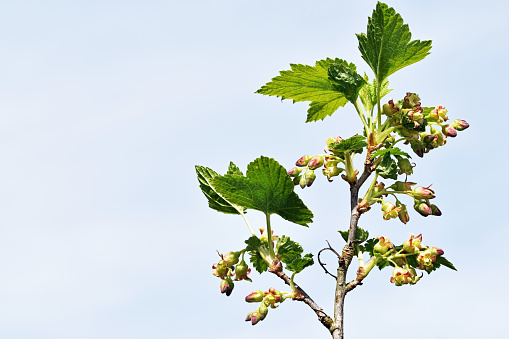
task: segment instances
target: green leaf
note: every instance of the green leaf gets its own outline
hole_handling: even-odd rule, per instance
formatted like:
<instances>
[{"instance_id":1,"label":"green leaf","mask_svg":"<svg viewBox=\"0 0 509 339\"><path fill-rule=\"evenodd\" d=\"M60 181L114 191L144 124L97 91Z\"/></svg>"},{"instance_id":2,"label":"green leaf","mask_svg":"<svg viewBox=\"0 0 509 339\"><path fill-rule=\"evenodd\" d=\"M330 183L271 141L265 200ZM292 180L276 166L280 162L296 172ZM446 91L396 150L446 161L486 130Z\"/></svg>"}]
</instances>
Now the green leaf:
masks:
<instances>
[{"instance_id":1,"label":"green leaf","mask_svg":"<svg viewBox=\"0 0 509 339\"><path fill-rule=\"evenodd\" d=\"M328 70L331 63L348 65L345 60L328 58L325 60L317 61L315 66L311 66L299 64L291 64L291 70L281 71L279 76L274 77L272 81L261 87L256 93L272 96L280 97L283 99L292 99L294 102L311 101L306 122L322 120L326 117L332 115L338 108L343 106L348 102L343 93L336 90L329 80L328 75Z\"/></svg>"},{"instance_id":2,"label":"green leaf","mask_svg":"<svg viewBox=\"0 0 509 339\"><path fill-rule=\"evenodd\" d=\"M286 267L287 269L296 273L300 273L303 269L314 264L313 255L309 253L305 254L302 258L298 257L294 259L291 263L287 264Z\"/></svg>"},{"instance_id":3,"label":"green leaf","mask_svg":"<svg viewBox=\"0 0 509 339\"><path fill-rule=\"evenodd\" d=\"M371 256L375 255L374 254L374 247L378 242L379 240L375 238L370 238L372 239L368 239L364 244L360 246L360 248L363 252L367 253Z\"/></svg>"},{"instance_id":4,"label":"green leaf","mask_svg":"<svg viewBox=\"0 0 509 339\"><path fill-rule=\"evenodd\" d=\"M343 231L339 230L338 232L340 233L345 242L348 242L348 239L349 231Z\"/></svg>"},{"instance_id":5,"label":"green leaf","mask_svg":"<svg viewBox=\"0 0 509 339\"><path fill-rule=\"evenodd\" d=\"M425 118L422 124L418 124L418 127L416 127L414 121L413 121L405 114L404 113L401 117L401 125L405 128L409 130L412 130L420 132L424 132L426 129L427 124L427 120Z\"/></svg>"},{"instance_id":6,"label":"green leaf","mask_svg":"<svg viewBox=\"0 0 509 339\"><path fill-rule=\"evenodd\" d=\"M434 263L434 267L436 263L437 264L442 265L453 270L457 271L457 270L451 262L446 259L446 258L442 256L438 256L436 259L436 262Z\"/></svg>"},{"instance_id":7,"label":"green leaf","mask_svg":"<svg viewBox=\"0 0 509 339\"><path fill-rule=\"evenodd\" d=\"M213 179L219 175L216 172L209 168L201 166L196 165L195 167L201 190L206 197L209 203L209 207L220 212L230 214L239 214L244 213L244 208L229 201L224 198L218 194L216 190L212 184Z\"/></svg>"},{"instance_id":8,"label":"green leaf","mask_svg":"<svg viewBox=\"0 0 509 339\"><path fill-rule=\"evenodd\" d=\"M329 66L328 73L329 79L335 89L344 94L347 99L351 102L355 104L361 88L364 85L365 81L355 70L355 68L351 68L344 64L336 64L334 63Z\"/></svg>"},{"instance_id":9,"label":"green leaf","mask_svg":"<svg viewBox=\"0 0 509 339\"><path fill-rule=\"evenodd\" d=\"M257 251L252 251L248 253L252 256L250 257L250 261L253 265L254 268L260 273L262 273L268 270L269 266L261 256L259 252Z\"/></svg>"},{"instance_id":10,"label":"green leaf","mask_svg":"<svg viewBox=\"0 0 509 339\"><path fill-rule=\"evenodd\" d=\"M261 240L256 236L254 235L249 238L250 239L245 240L246 245L247 243L246 251L250 252L251 251L257 251L259 246L261 245Z\"/></svg>"},{"instance_id":11,"label":"green leaf","mask_svg":"<svg viewBox=\"0 0 509 339\"><path fill-rule=\"evenodd\" d=\"M371 112L377 104L377 95L376 97L377 86L376 79L373 79L373 83L369 83L369 77L364 73L364 78L365 82L364 86L359 90L359 96L364 107L367 112ZM381 89L380 98L381 99L387 95L393 89L388 89L389 82L387 80L383 80L381 85Z\"/></svg>"},{"instance_id":12,"label":"green leaf","mask_svg":"<svg viewBox=\"0 0 509 339\"><path fill-rule=\"evenodd\" d=\"M377 264L377 268L378 266L379 270L381 270L386 267L391 265L390 264L389 261L385 260L382 261L379 261Z\"/></svg>"},{"instance_id":13,"label":"green leaf","mask_svg":"<svg viewBox=\"0 0 509 339\"><path fill-rule=\"evenodd\" d=\"M294 223L305 226L312 222L313 215L294 191L294 185L286 170L274 159L262 156L249 164L245 177L233 174L222 176L217 176L213 178L212 183L217 192L226 199L238 205L248 209L253 209L261 211L268 215L273 214L278 214L283 218Z\"/></svg>"},{"instance_id":14,"label":"green leaf","mask_svg":"<svg viewBox=\"0 0 509 339\"><path fill-rule=\"evenodd\" d=\"M386 153L383 157L382 160L378 166L377 165L376 171L379 175L386 179L392 179L396 180L398 175L397 172L398 168L396 162L396 161L391 158L390 153Z\"/></svg>"},{"instance_id":15,"label":"green leaf","mask_svg":"<svg viewBox=\"0 0 509 339\"><path fill-rule=\"evenodd\" d=\"M364 147L368 146L368 143L364 141L365 137L357 134L349 138L342 140L339 142L334 142L328 145L328 148L334 153L351 152L362 153Z\"/></svg>"},{"instance_id":16,"label":"green leaf","mask_svg":"<svg viewBox=\"0 0 509 339\"><path fill-rule=\"evenodd\" d=\"M302 246L298 243L291 240L288 236L283 235L278 241L275 249L275 253L281 257L281 261L286 264L286 269L298 273L302 271L306 267L311 266L314 262L312 258L314 256L311 254L307 254L301 257L303 250Z\"/></svg>"},{"instance_id":17,"label":"green leaf","mask_svg":"<svg viewBox=\"0 0 509 339\"><path fill-rule=\"evenodd\" d=\"M243 174L237 166L232 162L230 162L229 167L227 173L228 174L234 174L238 175L243 176Z\"/></svg>"},{"instance_id":18,"label":"green leaf","mask_svg":"<svg viewBox=\"0 0 509 339\"><path fill-rule=\"evenodd\" d=\"M369 236L369 232L368 231L361 228L362 227L357 226L355 237L355 239L358 244L362 243L367 240ZM348 241L349 231L340 231L342 230L338 231L341 235L342 237L345 241L346 242Z\"/></svg>"},{"instance_id":19,"label":"green leaf","mask_svg":"<svg viewBox=\"0 0 509 339\"><path fill-rule=\"evenodd\" d=\"M385 4L378 2L376 7L373 12L372 17L368 18L367 33L356 34L359 42L359 49L363 58L371 68L375 74L378 80L383 80L398 70L421 60L428 55L431 48L431 40L423 41L418 40L410 41L411 35L408 25L403 23L401 16Z\"/></svg>"},{"instance_id":20,"label":"green leaf","mask_svg":"<svg viewBox=\"0 0 509 339\"><path fill-rule=\"evenodd\" d=\"M374 158L387 154L390 154L396 156L404 156L408 158L412 158L407 153L401 150L397 147L393 147L393 148L384 149L380 149L374 152L373 152L371 157Z\"/></svg>"}]
</instances>

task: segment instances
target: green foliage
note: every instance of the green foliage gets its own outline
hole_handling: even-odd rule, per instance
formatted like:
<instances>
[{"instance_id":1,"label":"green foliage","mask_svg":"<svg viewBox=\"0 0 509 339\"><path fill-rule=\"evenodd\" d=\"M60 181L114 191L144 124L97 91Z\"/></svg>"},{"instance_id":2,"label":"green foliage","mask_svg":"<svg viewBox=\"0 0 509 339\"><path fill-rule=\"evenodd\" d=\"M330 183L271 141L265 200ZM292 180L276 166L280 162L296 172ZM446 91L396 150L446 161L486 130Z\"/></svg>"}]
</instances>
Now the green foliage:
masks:
<instances>
[{"instance_id":1,"label":"green foliage","mask_svg":"<svg viewBox=\"0 0 509 339\"><path fill-rule=\"evenodd\" d=\"M394 148L380 149L372 153L371 157L374 158L387 154L390 154L396 156L403 156L408 158L412 158L407 153L401 150L397 147L392 147Z\"/></svg>"},{"instance_id":2,"label":"green foliage","mask_svg":"<svg viewBox=\"0 0 509 339\"><path fill-rule=\"evenodd\" d=\"M453 264L444 257L442 256L440 256L436 258L436 263L435 261L434 266L437 265L441 265L451 269L457 271Z\"/></svg>"},{"instance_id":3,"label":"green foliage","mask_svg":"<svg viewBox=\"0 0 509 339\"><path fill-rule=\"evenodd\" d=\"M431 47L431 41L422 41L418 40L410 41L411 35L408 25L403 23L401 16L385 4L378 2L376 7L373 12L372 17L368 18L367 33L356 34L359 42L359 49L363 58L371 68L379 81L383 80L398 70L421 60L428 54Z\"/></svg>"},{"instance_id":4,"label":"green foliage","mask_svg":"<svg viewBox=\"0 0 509 339\"><path fill-rule=\"evenodd\" d=\"M222 196L238 205L248 209L252 209L261 211L268 215L273 214L278 214L283 218L294 223L305 226L312 222L313 215L294 191L294 185L286 170L274 159L262 156L249 164L245 177L233 174L222 176L217 176L212 179L212 184L215 190Z\"/></svg>"},{"instance_id":5,"label":"green foliage","mask_svg":"<svg viewBox=\"0 0 509 339\"><path fill-rule=\"evenodd\" d=\"M369 83L368 75L364 74L364 79L365 83L363 87L359 90L359 97L364 107L367 112L371 112L377 103L377 84L376 79L373 79L372 83ZM385 79L381 84L380 100L393 90L388 88L389 82Z\"/></svg>"},{"instance_id":6,"label":"green foliage","mask_svg":"<svg viewBox=\"0 0 509 339\"><path fill-rule=\"evenodd\" d=\"M412 130L420 132L424 132L426 129L427 124L427 120L424 119L422 124L418 124L418 125L416 128L414 121L411 120L407 115L403 114L401 117L401 125L405 128L409 130Z\"/></svg>"},{"instance_id":7,"label":"green foliage","mask_svg":"<svg viewBox=\"0 0 509 339\"><path fill-rule=\"evenodd\" d=\"M262 244L260 239L256 236L254 235L249 238L250 239L245 240L246 245L247 243L246 251L250 252L253 251L257 251L259 246Z\"/></svg>"},{"instance_id":8,"label":"green foliage","mask_svg":"<svg viewBox=\"0 0 509 339\"><path fill-rule=\"evenodd\" d=\"M248 239L244 242L247 244L246 250L250 256L250 261L255 269L260 273L267 271L268 265L262 257L259 252L259 247L263 245L267 245L267 243L263 244L261 240L257 237L253 235Z\"/></svg>"},{"instance_id":9,"label":"green foliage","mask_svg":"<svg viewBox=\"0 0 509 339\"><path fill-rule=\"evenodd\" d=\"M378 242L379 240L375 238L370 238L372 239L368 239L365 243L360 246L360 248L363 252L367 253L371 256L375 255L374 254L374 247Z\"/></svg>"},{"instance_id":10,"label":"green foliage","mask_svg":"<svg viewBox=\"0 0 509 339\"><path fill-rule=\"evenodd\" d=\"M292 99L294 102L311 101L307 116L306 122L322 120L326 117L332 115L339 107L343 107L348 101L344 94L338 91L331 83L328 76L328 71L329 67L332 63L349 65L344 60L327 58L316 62L315 66L304 65L300 64L290 64L292 70L281 71L279 76L274 77L271 82L269 82L255 92L261 94L280 97L283 99Z\"/></svg>"},{"instance_id":11,"label":"green foliage","mask_svg":"<svg viewBox=\"0 0 509 339\"><path fill-rule=\"evenodd\" d=\"M234 174L238 175L243 176L243 174L237 166L232 162L230 162L229 167L227 173L228 174Z\"/></svg>"},{"instance_id":12,"label":"green foliage","mask_svg":"<svg viewBox=\"0 0 509 339\"><path fill-rule=\"evenodd\" d=\"M398 175L397 171L398 169L396 161L392 159L390 153L385 153L381 161L376 168L376 172L382 177L386 179L392 179L396 180Z\"/></svg>"},{"instance_id":13,"label":"green foliage","mask_svg":"<svg viewBox=\"0 0 509 339\"><path fill-rule=\"evenodd\" d=\"M368 231L361 228L362 227L357 226L356 232L355 235L355 240L357 244L363 243L363 242L367 240L369 236L369 232ZM343 239L344 239L346 243L348 240L349 231L340 231L342 230L338 231L341 235Z\"/></svg>"},{"instance_id":14,"label":"green foliage","mask_svg":"<svg viewBox=\"0 0 509 339\"><path fill-rule=\"evenodd\" d=\"M355 66L351 68L344 64L338 64L334 63L329 66L328 73L329 79L335 89L344 94L345 96L350 102L355 103L359 94L360 89L361 89L365 82L363 78L356 71Z\"/></svg>"},{"instance_id":15,"label":"green foliage","mask_svg":"<svg viewBox=\"0 0 509 339\"><path fill-rule=\"evenodd\" d=\"M314 263L312 254L307 254L301 257L303 250L302 246L298 243L293 241L287 236L283 235L278 241L276 245L275 252L276 254L281 256L281 261L286 264L286 268L291 271L298 273L302 271L306 267L310 266Z\"/></svg>"},{"instance_id":16,"label":"green foliage","mask_svg":"<svg viewBox=\"0 0 509 339\"><path fill-rule=\"evenodd\" d=\"M216 172L209 168L201 166L196 165L195 167L201 190L206 197L209 203L209 207L220 212L230 214L237 214L244 213L244 208L229 201L219 195L211 183L214 178L218 176ZM234 170L235 165L232 163L230 163L230 169Z\"/></svg>"},{"instance_id":17,"label":"green foliage","mask_svg":"<svg viewBox=\"0 0 509 339\"><path fill-rule=\"evenodd\" d=\"M328 147L333 153L354 152L358 153L362 153L364 147L368 146L368 143L364 141L365 137L357 134L347 139L345 139L339 142L334 142L328 145Z\"/></svg>"}]
</instances>

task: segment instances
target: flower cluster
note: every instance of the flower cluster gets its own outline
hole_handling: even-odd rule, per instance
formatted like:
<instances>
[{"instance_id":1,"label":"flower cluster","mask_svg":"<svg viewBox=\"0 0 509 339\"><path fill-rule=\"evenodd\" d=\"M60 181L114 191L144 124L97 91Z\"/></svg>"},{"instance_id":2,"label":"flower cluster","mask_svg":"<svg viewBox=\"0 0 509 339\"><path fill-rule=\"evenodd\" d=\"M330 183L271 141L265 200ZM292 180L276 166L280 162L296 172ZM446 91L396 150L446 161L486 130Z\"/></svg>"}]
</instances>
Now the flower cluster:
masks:
<instances>
[{"instance_id":1,"label":"flower cluster","mask_svg":"<svg viewBox=\"0 0 509 339\"><path fill-rule=\"evenodd\" d=\"M260 304L256 310L247 314L246 321L251 321L252 325L254 325L263 320L267 316L268 312L268 307L275 308L279 306L275 304L284 302L285 299L292 298L294 297L294 293L284 293L274 289L275 288L270 288L269 290L264 292L259 290L255 291L250 294L245 298L246 302L252 303L256 302L260 302Z\"/></svg>"},{"instance_id":2,"label":"flower cluster","mask_svg":"<svg viewBox=\"0 0 509 339\"><path fill-rule=\"evenodd\" d=\"M251 271L244 259L242 251L236 252L230 251L226 255L220 254L221 260L217 263L212 266L213 269L212 274L217 277L221 278L220 289L221 293L225 294L228 296L232 293L234 286L234 280L239 281L243 280L252 281L248 276ZM242 260L239 259L242 254Z\"/></svg>"},{"instance_id":3,"label":"flower cluster","mask_svg":"<svg viewBox=\"0 0 509 339\"><path fill-rule=\"evenodd\" d=\"M456 137L458 131L462 131L470 126L466 121L457 119L450 124L446 123L449 119L447 115L448 111L445 107L440 105L433 108L421 106L420 98L417 94L408 92L404 98L396 103L392 100L383 105L383 112L388 118L388 122L389 128L396 131L400 136L406 139L405 143L410 145L413 150L419 157L423 157L424 154L447 143L447 137ZM402 167L408 169L408 164L402 163ZM400 169L401 173L406 173L404 169Z\"/></svg>"}]
</instances>

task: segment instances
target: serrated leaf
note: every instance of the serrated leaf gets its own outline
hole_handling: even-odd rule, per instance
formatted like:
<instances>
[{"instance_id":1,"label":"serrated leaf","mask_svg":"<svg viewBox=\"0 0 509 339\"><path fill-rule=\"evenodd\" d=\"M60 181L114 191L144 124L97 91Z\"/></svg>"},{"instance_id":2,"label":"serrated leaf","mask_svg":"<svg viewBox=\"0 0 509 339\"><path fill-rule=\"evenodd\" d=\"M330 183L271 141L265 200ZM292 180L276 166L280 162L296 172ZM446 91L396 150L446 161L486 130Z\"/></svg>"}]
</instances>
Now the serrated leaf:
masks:
<instances>
[{"instance_id":1,"label":"serrated leaf","mask_svg":"<svg viewBox=\"0 0 509 339\"><path fill-rule=\"evenodd\" d=\"M311 101L306 122L322 120L326 117L332 115L338 108L343 106L348 102L343 93L337 91L328 79L328 69L331 63L343 64L347 64L345 60L328 58L316 62L315 66L304 65L300 64L290 64L292 70L280 71L280 75L273 78L272 81L261 87L256 93L272 96L280 97L283 99L292 99L294 103L304 101Z\"/></svg>"},{"instance_id":2,"label":"serrated leaf","mask_svg":"<svg viewBox=\"0 0 509 339\"><path fill-rule=\"evenodd\" d=\"M362 153L364 147L368 146L368 143L364 141L365 137L357 134L347 139L344 139L339 142L334 142L328 145L328 147L331 151L335 153L350 152Z\"/></svg>"},{"instance_id":3,"label":"serrated leaf","mask_svg":"<svg viewBox=\"0 0 509 339\"><path fill-rule=\"evenodd\" d=\"M387 153L382 157L382 161L381 161L376 168L376 172L381 176L386 179L392 179L396 180L397 178L397 169L398 169L396 161L392 159L389 153Z\"/></svg>"},{"instance_id":4,"label":"serrated leaf","mask_svg":"<svg viewBox=\"0 0 509 339\"><path fill-rule=\"evenodd\" d=\"M359 94L359 91L366 81L353 69L344 64L339 64L333 63L329 66L328 73L329 79L335 89L344 94L347 99L351 102L355 104L356 101Z\"/></svg>"},{"instance_id":5,"label":"serrated leaf","mask_svg":"<svg viewBox=\"0 0 509 339\"><path fill-rule=\"evenodd\" d=\"M377 86L376 79L373 79L372 83L369 83L369 77L364 73L364 78L365 82L364 86L360 89L359 93L359 97L366 111L367 112L371 112L377 103L377 94L376 96ZM380 100L393 90L388 88L389 82L385 79L386 80L382 81L381 87Z\"/></svg>"},{"instance_id":6,"label":"serrated leaf","mask_svg":"<svg viewBox=\"0 0 509 339\"><path fill-rule=\"evenodd\" d=\"M251 251L253 252L249 252L250 256L250 261L253 265L254 268L260 273L262 273L268 270L269 266L261 256L258 251Z\"/></svg>"},{"instance_id":7,"label":"serrated leaf","mask_svg":"<svg viewBox=\"0 0 509 339\"><path fill-rule=\"evenodd\" d=\"M219 195L215 189L212 184L213 179L219 175L216 172L209 168L202 166L196 165L195 167L201 190L206 197L209 203L209 207L220 212L230 214L239 214L244 213L244 208L232 202L227 200L223 197Z\"/></svg>"},{"instance_id":8,"label":"serrated leaf","mask_svg":"<svg viewBox=\"0 0 509 339\"><path fill-rule=\"evenodd\" d=\"M453 270L457 271L457 270L451 262L446 259L446 258L442 256L438 256L435 263L437 263Z\"/></svg>"},{"instance_id":9,"label":"serrated leaf","mask_svg":"<svg viewBox=\"0 0 509 339\"><path fill-rule=\"evenodd\" d=\"M339 230L338 232L340 233L345 242L348 242L348 239L349 231L343 231Z\"/></svg>"},{"instance_id":10,"label":"serrated leaf","mask_svg":"<svg viewBox=\"0 0 509 339\"><path fill-rule=\"evenodd\" d=\"M387 260L383 260L385 261L381 261L377 263L377 268L378 266L379 270L381 270L386 267L391 265L390 264Z\"/></svg>"},{"instance_id":11,"label":"serrated leaf","mask_svg":"<svg viewBox=\"0 0 509 339\"><path fill-rule=\"evenodd\" d=\"M300 257L303 250L302 246L298 243L293 241L287 236L283 235L278 241L276 245L275 252L276 254L281 256L281 261L284 263L291 263L296 257Z\"/></svg>"},{"instance_id":12,"label":"serrated leaf","mask_svg":"<svg viewBox=\"0 0 509 339\"><path fill-rule=\"evenodd\" d=\"M375 238L370 238L372 239L369 239L360 247L363 252L367 253L371 256L375 255L374 254L374 247L379 240Z\"/></svg>"},{"instance_id":13,"label":"serrated leaf","mask_svg":"<svg viewBox=\"0 0 509 339\"><path fill-rule=\"evenodd\" d=\"M227 173L228 174L234 174L238 175L243 176L243 174L239 168L232 162L230 162L229 167Z\"/></svg>"},{"instance_id":14,"label":"serrated leaf","mask_svg":"<svg viewBox=\"0 0 509 339\"><path fill-rule=\"evenodd\" d=\"M261 245L261 240L256 236L254 235L249 238L250 239L245 240L246 245L247 243L246 251L257 251L259 246Z\"/></svg>"},{"instance_id":15,"label":"serrated leaf","mask_svg":"<svg viewBox=\"0 0 509 339\"><path fill-rule=\"evenodd\" d=\"M268 215L273 214L278 214L283 218L294 223L305 226L312 222L313 215L294 191L294 185L286 170L274 159L262 156L256 159L248 165L248 169L245 177L234 174L214 177L212 183L217 192L226 199L238 205L248 209L253 209L261 211Z\"/></svg>"},{"instance_id":16,"label":"serrated leaf","mask_svg":"<svg viewBox=\"0 0 509 339\"><path fill-rule=\"evenodd\" d=\"M362 243L367 240L369 236L369 232L368 231L361 228L362 227L357 226L355 237L356 243L358 244ZM348 241L349 231L340 231L342 230L338 231L341 235L342 237L345 241L346 242Z\"/></svg>"},{"instance_id":17,"label":"serrated leaf","mask_svg":"<svg viewBox=\"0 0 509 339\"><path fill-rule=\"evenodd\" d=\"M390 154L396 156L404 156L408 158L412 158L407 153L401 150L397 147L393 147L393 148L384 149L380 149L374 152L373 152L371 157L374 158L387 154Z\"/></svg>"},{"instance_id":18,"label":"serrated leaf","mask_svg":"<svg viewBox=\"0 0 509 339\"><path fill-rule=\"evenodd\" d=\"M309 253L305 254L302 258L298 257L296 258L290 263L286 265L286 269L287 269L296 273L300 273L303 269L314 264L313 255Z\"/></svg>"},{"instance_id":19,"label":"serrated leaf","mask_svg":"<svg viewBox=\"0 0 509 339\"><path fill-rule=\"evenodd\" d=\"M421 60L428 55L431 48L431 41L422 41L418 40L410 41L411 35L408 25L403 23L403 19L393 8L389 8L386 4L378 2L376 7L373 12L372 17L368 18L367 33L357 34L359 45L359 49L363 58L371 68L378 80L383 80L398 70Z\"/></svg>"},{"instance_id":20,"label":"serrated leaf","mask_svg":"<svg viewBox=\"0 0 509 339\"><path fill-rule=\"evenodd\" d=\"M417 255L411 255L406 257L407 262L410 266L414 268L418 268L420 266L416 259L417 257Z\"/></svg>"}]
</instances>

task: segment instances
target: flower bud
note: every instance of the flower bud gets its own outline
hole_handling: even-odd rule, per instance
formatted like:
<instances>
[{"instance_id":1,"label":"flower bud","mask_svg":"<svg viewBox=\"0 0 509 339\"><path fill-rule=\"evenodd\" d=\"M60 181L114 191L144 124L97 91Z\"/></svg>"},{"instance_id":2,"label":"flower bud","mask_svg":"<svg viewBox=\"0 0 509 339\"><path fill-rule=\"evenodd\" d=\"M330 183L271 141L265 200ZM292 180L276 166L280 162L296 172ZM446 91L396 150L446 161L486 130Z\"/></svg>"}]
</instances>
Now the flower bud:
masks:
<instances>
[{"instance_id":1,"label":"flower bud","mask_svg":"<svg viewBox=\"0 0 509 339\"><path fill-rule=\"evenodd\" d=\"M294 177L294 178L298 176L301 173L302 169L302 168L295 167L291 169L287 172L290 177Z\"/></svg>"},{"instance_id":2,"label":"flower bud","mask_svg":"<svg viewBox=\"0 0 509 339\"><path fill-rule=\"evenodd\" d=\"M442 128L442 132L448 137L456 137L457 135L457 131L450 125L444 125Z\"/></svg>"},{"instance_id":3,"label":"flower bud","mask_svg":"<svg viewBox=\"0 0 509 339\"><path fill-rule=\"evenodd\" d=\"M223 260L228 267L231 267L239 262L239 259L241 252L234 252L230 251L225 255L223 255Z\"/></svg>"},{"instance_id":4,"label":"flower bud","mask_svg":"<svg viewBox=\"0 0 509 339\"><path fill-rule=\"evenodd\" d=\"M393 204L389 202L383 201L382 200L382 204L383 218L385 220L389 220L389 219L398 217L398 214L401 209L402 208L398 208Z\"/></svg>"},{"instance_id":5,"label":"flower bud","mask_svg":"<svg viewBox=\"0 0 509 339\"><path fill-rule=\"evenodd\" d=\"M321 156L313 156L315 157L311 158L307 165L309 168L313 170L318 168L322 166L324 163L324 158Z\"/></svg>"},{"instance_id":6,"label":"flower bud","mask_svg":"<svg viewBox=\"0 0 509 339\"><path fill-rule=\"evenodd\" d=\"M235 280L238 281L243 280L252 281L248 276L248 275L251 271L251 270L248 266L244 260L242 260L235 268Z\"/></svg>"},{"instance_id":7,"label":"flower bud","mask_svg":"<svg viewBox=\"0 0 509 339\"><path fill-rule=\"evenodd\" d=\"M438 105L440 106L437 106L428 114L426 118L434 122L441 122L449 120L448 119L447 115L447 110L445 107Z\"/></svg>"},{"instance_id":8,"label":"flower bud","mask_svg":"<svg viewBox=\"0 0 509 339\"><path fill-rule=\"evenodd\" d=\"M455 119L451 124L451 125L454 129L458 131L462 131L468 128L469 126L469 125L465 120Z\"/></svg>"},{"instance_id":9,"label":"flower bud","mask_svg":"<svg viewBox=\"0 0 509 339\"><path fill-rule=\"evenodd\" d=\"M296 166L301 167L302 167L306 166L311 159L312 158L308 155L304 155L296 162Z\"/></svg>"},{"instance_id":10,"label":"flower bud","mask_svg":"<svg viewBox=\"0 0 509 339\"><path fill-rule=\"evenodd\" d=\"M404 174L402 173L409 175L413 174L413 167L409 160L406 158L400 157L398 160L398 168L399 166L398 174Z\"/></svg>"},{"instance_id":11,"label":"flower bud","mask_svg":"<svg viewBox=\"0 0 509 339\"><path fill-rule=\"evenodd\" d=\"M424 188L419 186L415 188L414 188L410 194L415 198L413 199L431 199L435 198L434 191L428 188Z\"/></svg>"},{"instance_id":12,"label":"flower bud","mask_svg":"<svg viewBox=\"0 0 509 339\"><path fill-rule=\"evenodd\" d=\"M415 93L413 93L407 92L405 98L404 96L403 104L403 108L412 108L416 106L420 106L420 100L419 96Z\"/></svg>"},{"instance_id":13,"label":"flower bud","mask_svg":"<svg viewBox=\"0 0 509 339\"><path fill-rule=\"evenodd\" d=\"M423 110L423 109L419 107L420 108L413 109L409 111L408 111L407 115L411 121L418 122L422 123L423 121L422 122L423 117L424 117L422 112Z\"/></svg>"},{"instance_id":14,"label":"flower bud","mask_svg":"<svg viewBox=\"0 0 509 339\"><path fill-rule=\"evenodd\" d=\"M401 109L401 105L398 103L393 103L395 102L391 99L388 103L383 105L383 114L387 115L389 117L393 116L396 113Z\"/></svg>"},{"instance_id":15,"label":"flower bud","mask_svg":"<svg viewBox=\"0 0 509 339\"><path fill-rule=\"evenodd\" d=\"M425 152L425 148L423 142L418 140L410 140L410 144L412 149L419 157L423 157L423 155Z\"/></svg>"},{"instance_id":16,"label":"flower bud","mask_svg":"<svg viewBox=\"0 0 509 339\"><path fill-rule=\"evenodd\" d=\"M390 280L390 282L395 284L395 286L401 286L405 284L409 284L412 280L410 271L401 267L396 267L393 271L392 276Z\"/></svg>"},{"instance_id":17,"label":"flower bud","mask_svg":"<svg viewBox=\"0 0 509 339\"><path fill-rule=\"evenodd\" d=\"M394 246L390 241L388 238L384 238L383 236L380 236L376 238L380 240L379 241L374 247L374 251L381 254L385 254L388 250L394 247Z\"/></svg>"},{"instance_id":18,"label":"flower bud","mask_svg":"<svg viewBox=\"0 0 509 339\"><path fill-rule=\"evenodd\" d=\"M438 147L438 136L434 134L421 133L421 135L422 141L425 147L429 149L433 149L437 147Z\"/></svg>"},{"instance_id":19,"label":"flower bud","mask_svg":"<svg viewBox=\"0 0 509 339\"><path fill-rule=\"evenodd\" d=\"M246 295L245 301L250 303L255 302L260 302L262 301L264 297L264 293L262 291L258 290L256 290L248 295L247 297Z\"/></svg>"},{"instance_id":20,"label":"flower bud","mask_svg":"<svg viewBox=\"0 0 509 339\"><path fill-rule=\"evenodd\" d=\"M222 279L224 279L228 273L229 271L228 267L224 261L225 260L220 260L220 261L212 266L213 269L212 274L217 277L219 277Z\"/></svg>"},{"instance_id":21,"label":"flower bud","mask_svg":"<svg viewBox=\"0 0 509 339\"><path fill-rule=\"evenodd\" d=\"M299 184L302 189L306 187L307 183L307 181L305 177L306 176L300 176L299 183Z\"/></svg>"},{"instance_id":22,"label":"flower bud","mask_svg":"<svg viewBox=\"0 0 509 339\"><path fill-rule=\"evenodd\" d=\"M397 200L396 206L400 208L400 211L398 212L398 216L401 222L405 224L409 221L409 215L405 204L403 204L398 201Z\"/></svg>"},{"instance_id":23,"label":"flower bud","mask_svg":"<svg viewBox=\"0 0 509 339\"><path fill-rule=\"evenodd\" d=\"M306 172L305 176L306 184L307 187L310 187L316 178L316 175L313 170L309 170L311 171Z\"/></svg>"},{"instance_id":24,"label":"flower bud","mask_svg":"<svg viewBox=\"0 0 509 339\"><path fill-rule=\"evenodd\" d=\"M401 130L398 130L401 135L409 140L418 140L419 138L419 133L418 131L403 129L399 129Z\"/></svg>"},{"instance_id":25,"label":"flower bud","mask_svg":"<svg viewBox=\"0 0 509 339\"><path fill-rule=\"evenodd\" d=\"M404 192L408 192L412 191L411 185L412 186L416 185L416 183L412 182L405 182L397 181L392 185L388 187L395 190L395 191Z\"/></svg>"},{"instance_id":26,"label":"flower bud","mask_svg":"<svg viewBox=\"0 0 509 339\"><path fill-rule=\"evenodd\" d=\"M442 214L442 213L438 207L436 205L432 204L430 205L433 217L434 216L441 216Z\"/></svg>"},{"instance_id":27,"label":"flower bud","mask_svg":"<svg viewBox=\"0 0 509 339\"><path fill-rule=\"evenodd\" d=\"M234 284L231 278L227 277L226 279L221 281L220 286L220 290L222 294L227 294L225 295L230 296L233 290L234 286Z\"/></svg>"},{"instance_id":28,"label":"flower bud","mask_svg":"<svg viewBox=\"0 0 509 339\"><path fill-rule=\"evenodd\" d=\"M299 184L302 176L300 175L295 177L294 177L292 181L293 181L294 186L300 185Z\"/></svg>"},{"instance_id":29,"label":"flower bud","mask_svg":"<svg viewBox=\"0 0 509 339\"><path fill-rule=\"evenodd\" d=\"M395 258L392 258L392 259L396 265L400 266L401 267L405 266L407 263L407 261L405 257L399 257Z\"/></svg>"},{"instance_id":30,"label":"flower bud","mask_svg":"<svg viewBox=\"0 0 509 339\"><path fill-rule=\"evenodd\" d=\"M410 238L403 243L403 250L408 253L414 253L419 252L419 249L423 249L425 247L421 245L422 238L422 234L420 234L416 237L415 238L414 234L410 234Z\"/></svg>"},{"instance_id":31,"label":"flower bud","mask_svg":"<svg viewBox=\"0 0 509 339\"><path fill-rule=\"evenodd\" d=\"M268 313L268 309L267 307L263 302L258 308L257 312L258 311L260 315L260 322L263 318L264 320Z\"/></svg>"},{"instance_id":32,"label":"flower bud","mask_svg":"<svg viewBox=\"0 0 509 339\"><path fill-rule=\"evenodd\" d=\"M433 214L432 213L431 206L427 203L422 201L416 200L414 202L414 209L420 214L425 217L426 217Z\"/></svg>"},{"instance_id":33,"label":"flower bud","mask_svg":"<svg viewBox=\"0 0 509 339\"><path fill-rule=\"evenodd\" d=\"M377 181L374 187L373 186L372 195L373 197L377 197L382 195L381 193L385 191L385 184L382 182L378 183ZM387 196L387 194L384 195Z\"/></svg>"},{"instance_id":34,"label":"flower bud","mask_svg":"<svg viewBox=\"0 0 509 339\"><path fill-rule=\"evenodd\" d=\"M259 312L258 311L254 311L254 312L249 313L246 319L246 321L251 321L252 325L256 325L258 322L262 320Z\"/></svg>"},{"instance_id":35,"label":"flower bud","mask_svg":"<svg viewBox=\"0 0 509 339\"><path fill-rule=\"evenodd\" d=\"M433 255L439 256L444 254L444 251L442 249L435 247L429 247L428 249L430 250Z\"/></svg>"}]
</instances>

